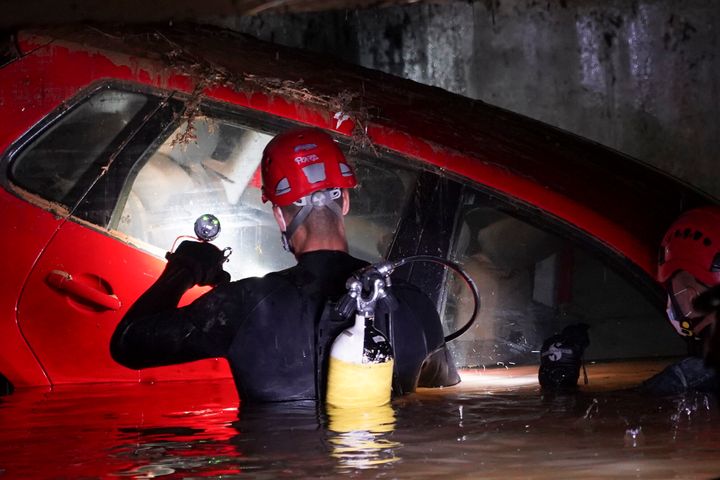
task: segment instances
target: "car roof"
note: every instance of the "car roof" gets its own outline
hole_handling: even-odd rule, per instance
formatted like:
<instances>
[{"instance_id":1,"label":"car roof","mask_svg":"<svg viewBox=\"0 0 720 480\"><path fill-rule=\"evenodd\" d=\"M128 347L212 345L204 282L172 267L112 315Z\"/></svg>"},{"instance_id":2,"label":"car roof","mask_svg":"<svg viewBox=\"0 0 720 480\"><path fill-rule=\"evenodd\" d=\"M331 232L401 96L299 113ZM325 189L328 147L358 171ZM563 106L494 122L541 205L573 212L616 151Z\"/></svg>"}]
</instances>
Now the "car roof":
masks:
<instances>
[{"instance_id":1,"label":"car roof","mask_svg":"<svg viewBox=\"0 0 720 480\"><path fill-rule=\"evenodd\" d=\"M327 126L335 126L332 115L337 112L349 114L359 132L366 132L373 143L423 160L453 175L467 178L486 188L545 211L559 220L588 233L653 276L655 268L655 252L665 230L679 213L692 207L714 202L711 198L656 169L596 143L515 113L433 87L361 67L345 64L327 55L293 49L261 41L240 33L208 27L181 25L172 27L141 26L125 27L66 27L28 31L25 38L36 38L29 45L43 45L42 38L98 52L113 59L113 52L150 61L143 68L151 64L166 66L194 79L196 87L205 83L230 85L236 90L261 93L270 97L309 104L327 113Z\"/></svg>"}]
</instances>

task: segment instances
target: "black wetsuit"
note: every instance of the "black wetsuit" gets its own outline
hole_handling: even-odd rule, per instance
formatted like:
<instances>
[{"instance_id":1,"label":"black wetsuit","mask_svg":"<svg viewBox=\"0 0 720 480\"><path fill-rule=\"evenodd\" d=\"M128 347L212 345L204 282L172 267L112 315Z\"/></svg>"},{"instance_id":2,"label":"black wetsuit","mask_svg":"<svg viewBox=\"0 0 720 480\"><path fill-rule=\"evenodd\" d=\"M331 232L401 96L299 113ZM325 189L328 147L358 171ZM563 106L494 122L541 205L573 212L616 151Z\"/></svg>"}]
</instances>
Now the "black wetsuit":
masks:
<instances>
[{"instance_id":1,"label":"black wetsuit","mask_svg":"<svg viewBox=\"0 0 720 480\"><path fill-rule=\"evenodd\" d=\"M193 284L192 275L183 267L169 264L158 280L130 309L117 327L111 342L111 352L114 359L125 366L135 369L186 362L206 358L225 357L229 362L241 400L247 402L317 400L317 327L328 299L337 300L345 291L345 283L351 274L368 264L343 252L335 251L317 251L300 255L297 266L259 278L249 278L219 285L186 307L176 308L180 298ZM456 384L459 378L444 343L442 329L435 307L427 297L410 284L393 285L393 293L398 301L392 316L396 371L394 393L409 393L419 386L435 387ZM381 308L377 313L381 329L387 313ZM327 350L329 339L321 347Z\"/></svg>"}]
</instances>

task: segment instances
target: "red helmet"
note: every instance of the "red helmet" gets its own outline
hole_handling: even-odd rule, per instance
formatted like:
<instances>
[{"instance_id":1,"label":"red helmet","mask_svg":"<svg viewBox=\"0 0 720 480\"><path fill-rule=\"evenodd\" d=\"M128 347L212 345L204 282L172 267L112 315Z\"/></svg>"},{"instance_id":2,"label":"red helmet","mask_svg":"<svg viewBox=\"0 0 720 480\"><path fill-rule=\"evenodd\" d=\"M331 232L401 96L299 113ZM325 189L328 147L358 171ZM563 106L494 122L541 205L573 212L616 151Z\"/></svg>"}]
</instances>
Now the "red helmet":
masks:
<instances>
[{"instance_id":1,"label":"red helmet","mask_svg":"<svg viewBox=\"0 0 720 480\"><path fill-rule=\"evenodd\" d=\"M262 180L262 202L271 201L274 205L286 206L316 191L334 188L353 188L357 182L353 171L347 162L343 153L329 134L317 128L303 127L283 132L272 139L264 149L261 166Z\"/></svg>"},{"instance_id":2,"label":"red helmet","mask_svg":"<svg viewBox=\"0 0 720 480\"><path fill-rule=\"evenodd\" d=\"M684 270L691 274L699 281L708 286L720 285L720 206L707 206L685 212L672 224L662 240L658 261L657 280L662 283L667 282L677 271Z\"/></svg>"}]
</instances>

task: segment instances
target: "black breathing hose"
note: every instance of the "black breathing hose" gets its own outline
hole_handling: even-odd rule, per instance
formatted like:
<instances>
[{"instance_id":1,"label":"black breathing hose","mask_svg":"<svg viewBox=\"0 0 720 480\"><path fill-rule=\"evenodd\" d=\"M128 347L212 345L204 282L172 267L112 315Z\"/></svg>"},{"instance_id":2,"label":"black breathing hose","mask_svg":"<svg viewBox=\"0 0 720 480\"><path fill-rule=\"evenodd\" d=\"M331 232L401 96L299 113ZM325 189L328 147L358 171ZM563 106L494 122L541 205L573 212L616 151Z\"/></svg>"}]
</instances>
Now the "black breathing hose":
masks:
<instances>
[{"instance_id":1,"label":"black breathing hose","mask_svg":"<svg viewBox=\"0 0 720 480\"><path fill-rule=\"evenodd\" d=\"M459 265L451 261L442 258L429 255L417 255L401 259L393 263L393 270L410 263L423 261L440 264L454 271L461 276L471 290L474 301L474 308L471 317L464 325L454 332L445 336L444 341L448 342L457 338L467 331L471 327L475 321L480 308L480 298L476 284Z\"/></svg>"}]
</instances>

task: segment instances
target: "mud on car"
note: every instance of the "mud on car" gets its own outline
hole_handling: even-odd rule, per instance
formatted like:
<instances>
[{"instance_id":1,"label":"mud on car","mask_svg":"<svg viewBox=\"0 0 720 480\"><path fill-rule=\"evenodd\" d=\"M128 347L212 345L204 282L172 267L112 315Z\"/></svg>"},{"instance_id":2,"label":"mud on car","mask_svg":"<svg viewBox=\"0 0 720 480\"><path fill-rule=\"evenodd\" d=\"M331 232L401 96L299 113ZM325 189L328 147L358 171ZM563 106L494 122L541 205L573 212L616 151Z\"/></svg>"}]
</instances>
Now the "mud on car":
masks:
<instances>
[{"instance_id":1,"label":"mud on car","mask_svg":"<svg viewBox=\"0 0 720 480\"><path fill-rule=\"evenodd\" d=\"M235 279L292 266L294 258L282 249L270 209L261 203L258 167L264 145L278 132L299 124L324 128L336 138L357 170L359 185L351 194L351 212L347 220L350 253L372 262L418 254L437 255L460 263L479 286L483 308L471 330L450 344L459 367L488 367L536 364L542 340L571 322L589 323L591 343L585 358L601 360L682 354L685 347L663 318L663 295L653 279L660 236L679 212L711 201L692 189L621 154L522 116L441 90L226 31L184 26L171 28L68 27L17 32L2 39L0 78L0 202L3 214L0 250L4 253L0 311L0 367L4 388L98 382L186 380L231 377L223 358L134 372L110 359L108 340L127 307L157 278L177 237L191 234L196 217L209 212L221 219L222 231L215 243L234 252L225 267ZM436 303L449 332L463 324L472 309L470 291L450 273L435 264L416 264L397 273L423 288ZM182 299L186 304L205 290L196 287Z\"/></svg>"}]
</instances>

